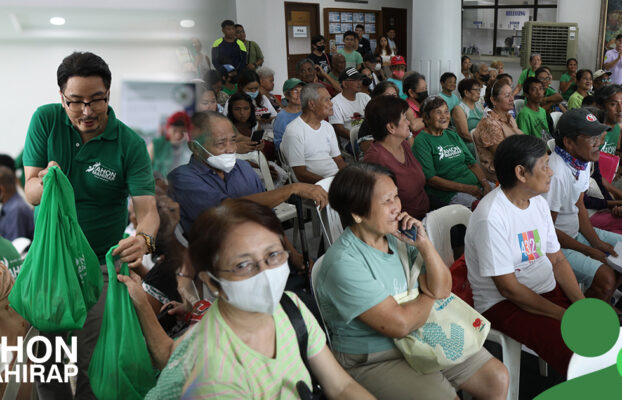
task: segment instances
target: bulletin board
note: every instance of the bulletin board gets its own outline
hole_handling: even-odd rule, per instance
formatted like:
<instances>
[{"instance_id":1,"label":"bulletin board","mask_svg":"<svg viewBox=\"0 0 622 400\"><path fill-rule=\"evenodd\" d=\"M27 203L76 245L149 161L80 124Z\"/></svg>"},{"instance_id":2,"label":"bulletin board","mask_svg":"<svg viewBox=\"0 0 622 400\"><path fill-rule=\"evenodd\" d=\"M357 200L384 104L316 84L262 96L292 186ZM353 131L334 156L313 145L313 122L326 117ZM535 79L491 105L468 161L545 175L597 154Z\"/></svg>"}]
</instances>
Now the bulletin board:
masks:
<instances>
[{"instance_id":1,"label":"bulletin board","mask_svg":"<svg viewBox=\"0 0 622 400\"><path fill-rule=\"evenodd\" d=\"M382 34L382 15L380 10L369 10L338 8L324 8L324 36L329 43L330 52L333 53L344 47L343 40L343 33L350 30L354 32L356 25L360 24L365 26L365 30L364 37L370 40L372 52L375 50L377 40Z\"/></svg>"}]
</instances>

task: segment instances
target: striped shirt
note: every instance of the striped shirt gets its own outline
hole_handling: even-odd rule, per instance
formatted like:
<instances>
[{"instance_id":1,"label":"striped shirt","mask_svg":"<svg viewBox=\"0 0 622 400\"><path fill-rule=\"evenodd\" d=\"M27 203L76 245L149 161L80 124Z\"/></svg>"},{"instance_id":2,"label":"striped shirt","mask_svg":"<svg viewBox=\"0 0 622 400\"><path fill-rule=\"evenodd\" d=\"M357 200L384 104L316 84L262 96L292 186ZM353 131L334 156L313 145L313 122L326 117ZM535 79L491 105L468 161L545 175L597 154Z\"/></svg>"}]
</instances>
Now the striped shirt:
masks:
<instances>
[{"instance_id":1,"label":"striped shirt","mask_svg":"<svg viewBox=\"0 0 622 400\"><path fill-rule=\"evenodd\" d=\"M239 338L224 320L219 310L218 299L197 325L184 337L171 356L154 389L148 393L146 399L170 399L174 398L193 399L198 398L237 399L241 398L264 399L299 399L295 386L298 381L303 380L311 388L311 378L300 356L296 335L287 315L279 304L274 314L276 334L276 358L270 358L252 349ZM309 333L307 352L308 359L315 356L324 348L326 340L324 333L310 312L296 295L288 293L301 311Z\"/></svg>"}]
</instances>

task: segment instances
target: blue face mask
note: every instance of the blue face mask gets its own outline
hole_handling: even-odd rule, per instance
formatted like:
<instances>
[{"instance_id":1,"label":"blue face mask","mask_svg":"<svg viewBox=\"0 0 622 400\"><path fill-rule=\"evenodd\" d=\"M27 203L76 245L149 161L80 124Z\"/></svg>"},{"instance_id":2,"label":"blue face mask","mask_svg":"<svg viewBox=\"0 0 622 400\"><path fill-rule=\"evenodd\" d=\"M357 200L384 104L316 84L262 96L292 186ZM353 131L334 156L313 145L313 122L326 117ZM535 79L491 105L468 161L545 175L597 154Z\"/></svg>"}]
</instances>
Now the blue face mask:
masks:
<instances>
[{"instance_id":1,"label":"blue face mask","mask_svg":"<svg viewBox=\"0 0 622 400\"><path fill-rule=\"evenodd\" d=\"M245 94L246 94L251 97L252 100L256 99L259 93L258 89L257 91L253 92L246 92L245 90Z\"/></svg>"}]
</instances>

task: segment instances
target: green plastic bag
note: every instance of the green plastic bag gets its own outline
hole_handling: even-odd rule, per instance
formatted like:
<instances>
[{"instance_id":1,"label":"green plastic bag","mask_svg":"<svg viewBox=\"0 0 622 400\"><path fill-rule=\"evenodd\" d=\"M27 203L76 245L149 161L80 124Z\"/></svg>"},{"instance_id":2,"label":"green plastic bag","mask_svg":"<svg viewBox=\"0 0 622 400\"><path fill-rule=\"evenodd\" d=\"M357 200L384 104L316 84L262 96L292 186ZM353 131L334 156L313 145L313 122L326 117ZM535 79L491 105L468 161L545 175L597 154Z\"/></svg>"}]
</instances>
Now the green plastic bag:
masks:
<instances>
[{"instance_id":1,"label":"green plastic bag","mask_svg":"<svg viewBox=\"0 0 622 400\"><path fill-rule=\"evenodd\" d=\"M103 285L103 278L97 257L88 242L78 223L75 205L75 199L71 183L58 167L51 167L43 179L44 187L38 215L35 224L34 239L8 299L12 308L41 332L54 332L81 329L85 322L88 310L98 301Z\"/></svg>"},{"instance_id":2,"label":"green plastic bag","mask_svg":"<svg viewBox=\"0 0 622 400\"><path fill-rule=\"evenodd\" d=\"M100 333L89 367L88 373L91 386L94 394L100 400L111 400L122 399L126 400L143 399L147 393L156 383L156 375L152 365L150 355L141 328L140 324L126 286L116 279L115 261L119 262L118 256L112 257L112 251L118 246L113 246L106 255L106 259L109 279L107 295ZM127 263L122 263L119 274L129 275L129 269Z\"/></svg>"}]
</instances>

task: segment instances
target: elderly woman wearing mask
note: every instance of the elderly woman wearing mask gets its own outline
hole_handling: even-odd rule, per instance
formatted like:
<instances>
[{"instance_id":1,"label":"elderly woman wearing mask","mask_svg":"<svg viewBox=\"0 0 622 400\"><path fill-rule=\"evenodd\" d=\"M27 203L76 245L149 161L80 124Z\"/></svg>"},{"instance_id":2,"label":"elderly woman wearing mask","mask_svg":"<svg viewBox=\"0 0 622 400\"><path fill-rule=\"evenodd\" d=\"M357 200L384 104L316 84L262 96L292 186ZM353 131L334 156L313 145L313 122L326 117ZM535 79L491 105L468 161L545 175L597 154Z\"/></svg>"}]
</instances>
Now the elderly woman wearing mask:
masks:
<instances>
[{"instance_id":1,"label":"elderly woman wearing mask","mask_svg":"<svg viewBox=\"0 0 622 400\"><path fill-rule=\"evenodd\" d=\"M378 398L395 400L408 399L457 399L456 390L462 389L479 398L492 399L505 399L508 385L507 369L483 348L460 364L440 371L423 374L416 371L409 365L395 345L393 338L402 338L425 323L436 299L448 297L451 286L451 275L430 241L422 224L402 210L395 177L391 171L377 164L360 163L347 166L336 175L329 192L330 205L338 212L346 228L340 237L328 250L315 280L318 302L323 316L332 333L332 346L338 360L356 380ZM417 280L420 295L414 300L399 304L393 296L407 290L407 279L399 256L402 243L405 248L402 253L411 265L420 253L425 266ZM415 242L397 231L417 227Z\"/></svg>"},{"instance_id":2,"label":"elderly woman wearing mask","mask_svg":"<svg viewBox=\"0 0 622 400\"><path fill-rule=\"evenodd\" d=\"M293 293L283 293L289 275L288 252L284 250L284 235L280 223L271 209L246 200L227 200L217 207L204 212L195 223L189 237L189 259L200 278L217 297L200 322L174 343L159 326L156 318L147 301L138 276L132 272L131 277L119 275L118 279L126 284L135 307L155 366L163 370L156 386L147 394L146 399L173 398L197 398L222 397L225 392L229 398L269 399L274 398L300 399L296 386L301 381L310 387L312 374L316 377L329 398L358 399L369 399L373 398L341 368L326 345L323 331L305 305ZM283 307L286 301L300 313L308 334L307 346L304 350L311 370L307 369L301 356L296 333Z\"/></svg>"},{"instance_id":3,"label":"elderly woman wearing mask","mask_svg":"<svg viewBox=\"0 0 622 400\"><path fill-rule=\"evenodd\" d=\"M511 135L524 133L518 127L516 122L509 112L514 106L512 91L511 87L507 80L503 79L499 79L488 87L486 97L486 102L492 109L488 111L487 117L481 120L473 133L473 140L475 144L479 160L489 182L496 182L496 178L493 161L496 148L502 140Z\"/></svg>"}]
</instances>

